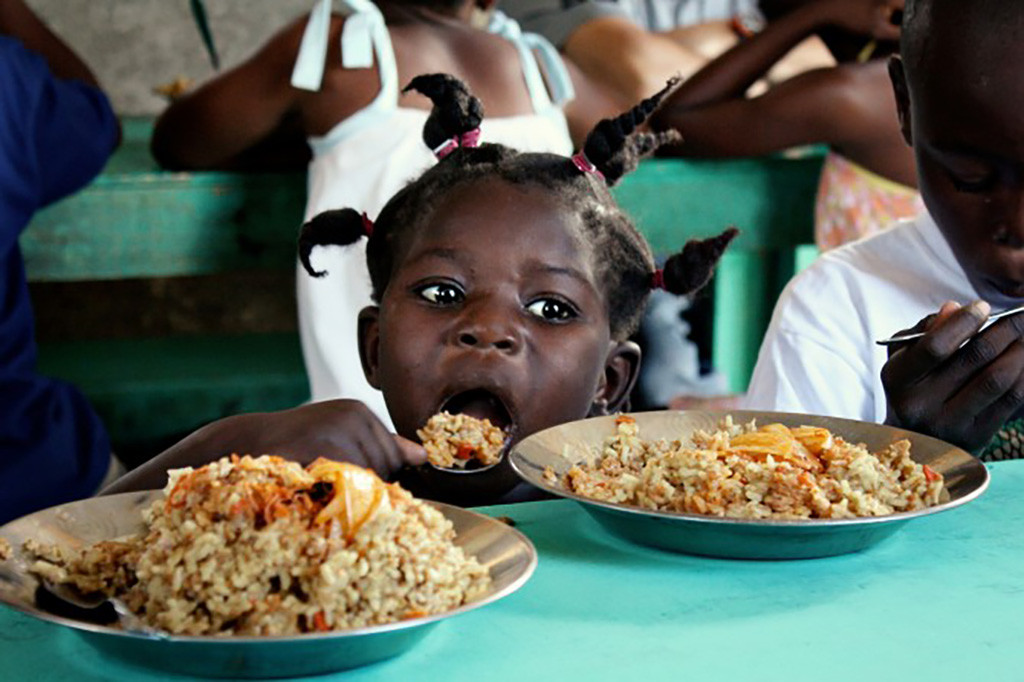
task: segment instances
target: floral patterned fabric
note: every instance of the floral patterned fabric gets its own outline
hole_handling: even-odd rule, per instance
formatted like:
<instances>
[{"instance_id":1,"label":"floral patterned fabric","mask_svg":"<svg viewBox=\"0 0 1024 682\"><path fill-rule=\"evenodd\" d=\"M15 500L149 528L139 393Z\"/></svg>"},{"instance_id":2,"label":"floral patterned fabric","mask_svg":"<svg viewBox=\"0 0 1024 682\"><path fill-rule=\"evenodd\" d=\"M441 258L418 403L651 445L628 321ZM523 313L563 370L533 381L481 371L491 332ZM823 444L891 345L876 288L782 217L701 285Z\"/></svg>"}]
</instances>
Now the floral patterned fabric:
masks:
<instances>
[{"instance_id":1,"label":"floral patterned fabric","mask_svg":"<svg viewBox=\"0 0 1024 682\"><path fill-rule=\"evenodd\" d=\"M816 205L815 238L819 250L825 251L886 229L902 219L914 217L925 209L919 193L914 189L889 180L863 168L835 152L830 152L826 158L821 175Z\"/></svg>"}]
</instances>

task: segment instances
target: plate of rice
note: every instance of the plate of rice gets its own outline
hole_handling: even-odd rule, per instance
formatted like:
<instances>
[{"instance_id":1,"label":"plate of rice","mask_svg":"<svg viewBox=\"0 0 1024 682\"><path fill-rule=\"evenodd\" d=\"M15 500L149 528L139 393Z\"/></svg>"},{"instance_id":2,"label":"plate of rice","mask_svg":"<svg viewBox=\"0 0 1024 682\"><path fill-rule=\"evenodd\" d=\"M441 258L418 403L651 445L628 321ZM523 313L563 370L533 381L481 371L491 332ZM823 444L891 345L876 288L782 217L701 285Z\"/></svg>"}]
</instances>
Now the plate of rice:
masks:
<instances>
[{"instance_id":1,"label":"plate of rice","mask_svg":"<svg viewBox=\"0 0 1024 682\"><path fill-rule=\"evenodd\" d=\"M811 415L738 410L726 412L698 411L665 411L592 418L540 431L517 444L510 456L512 466L523 479L553 494L578 501L605 529L627 540L673 551L727 558L762 559L816 558L858 551L885 539L911 519L955 508L981 495L990 481L986 467L969 453L937 439L883 425Z\"/></svg>"},{"instance_id":2,"label":"plate of rice","mask_svg":"<svg viewBox=\"0 0 1024 682\"><path fill-rule=\"evenodd\" d=\"M0 543L8 557L0 562L0 602L40 619L67 626L102 652L160 670L210 677L276 677L318 674L360 666L394 656L414 645L442 620L506 597L527 582L537 563L536 551L525 536L502 522L457 507L419 500L396 484L383 483L371 470L322 459L304 467L277 457L230 456L201 468L171 471L165 490L91 498L38 512L0 527ZM131 629L72 616L53 608L41 584L69 587L75 594L114 597L139 618L144 627Z\"/></svg>"}]
</instances>

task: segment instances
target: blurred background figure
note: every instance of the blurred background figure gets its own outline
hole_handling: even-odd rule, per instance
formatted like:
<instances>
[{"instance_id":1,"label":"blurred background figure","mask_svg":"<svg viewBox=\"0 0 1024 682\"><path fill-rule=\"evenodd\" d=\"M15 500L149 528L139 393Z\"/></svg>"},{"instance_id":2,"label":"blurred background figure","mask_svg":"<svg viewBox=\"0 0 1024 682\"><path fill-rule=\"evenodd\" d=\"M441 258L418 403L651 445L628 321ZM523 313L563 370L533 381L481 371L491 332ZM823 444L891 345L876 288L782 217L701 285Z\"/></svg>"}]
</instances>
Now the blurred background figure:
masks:
<instances>
[{"instance_id":1,"label":"blurred background figure","mask_svg":"<svg viewBox=\"0 0 1024 682\"><path fill-rule=\"evenodd\" d=\"M695 157L757 156L809 144L825 144L830 150L823 168L817 201L815 229L818 248L825 250L892 226L897 220L915 216L921 209L912 154L902 137L888 73L888 56L897 50L903 0L767 0L763 4L769 20L765 30L734 47L681 85L656 115L651 125L658 129L674 128L682 132L685 141L667 152L673 155ZM747 90L796 44L814 34L820 35L837 59L837 66L806 71L751 98Z\"/></svg>"},{"instance_id":2,"label":"blurred background figure","mask_svg":"<svg viewBox=\"0 0 1024 682\"><path fill-rule=\"evenodd\" d=\"M90 495L118 472L105 430L87 401L72 385L37 375L33 316L18 239L37 210L81 188L98 174L119 140L119 123L91 71L61 39L52 33L21 0L0 0L0 241L0 486L0 523L40 508Z\"/></svg>"},{"instance_id":3,"label":"blurred background figure","mask_svg":"<svg viewBox=\"0 0 1024 682\"><path fill-rule=\"evenodd\" d=\"M655 91L669 78L676 75L687 78L711 60L763 27L765 19L754 0L503 0L501 8L528 30L545 36L590 77L626 102L632 102ZM807 68L834 63L817 37L811 37L775 66L770 75L770 80L779 81Z\"/></svg>"}]
</instances>

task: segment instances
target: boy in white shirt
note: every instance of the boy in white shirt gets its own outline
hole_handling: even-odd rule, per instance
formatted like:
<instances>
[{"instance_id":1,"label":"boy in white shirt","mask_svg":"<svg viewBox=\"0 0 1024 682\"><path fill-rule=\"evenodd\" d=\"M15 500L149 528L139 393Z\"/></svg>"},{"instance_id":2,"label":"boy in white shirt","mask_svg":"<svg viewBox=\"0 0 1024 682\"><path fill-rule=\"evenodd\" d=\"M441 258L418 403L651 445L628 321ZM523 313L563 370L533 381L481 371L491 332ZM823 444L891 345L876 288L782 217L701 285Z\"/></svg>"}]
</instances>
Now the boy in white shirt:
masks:
<instances>
[{"instance_id":1,"label":"boy in white shirt","mask_svg":"<svg viewBox=\"0 0 1024 682\"><path fill-rule=\"evenodd\" d=\"M1024 5L993 0L919 0L907 2L899 59L890 65L904 136L915 151L921 192L930 214L826 255L788 286L777 306L763 345L745 404L750 407L822 414L889 423L932 435L993 458L1024 456L1016 433L1024 408L1024 315L999 320L974 338L992 310L1024 304L1024 106L1024 81L1018 66L1024 62ZM923 338L888 351L873 343L919 321L917 328L929 330Z\"/></svg>"}]
</instances>

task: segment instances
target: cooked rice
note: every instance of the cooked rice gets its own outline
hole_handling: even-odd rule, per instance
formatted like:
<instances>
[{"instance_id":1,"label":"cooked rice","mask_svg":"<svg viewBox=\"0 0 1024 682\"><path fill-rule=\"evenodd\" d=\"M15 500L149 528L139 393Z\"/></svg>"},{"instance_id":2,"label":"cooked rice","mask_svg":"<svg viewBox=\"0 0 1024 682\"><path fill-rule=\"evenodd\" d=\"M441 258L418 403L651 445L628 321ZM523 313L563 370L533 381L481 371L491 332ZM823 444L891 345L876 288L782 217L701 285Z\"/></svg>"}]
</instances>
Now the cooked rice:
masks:
<instances>
[{"instance_id":1,"label":"cooked rice","mask_svg":"<svg viewBox=\"0 0 1024 682\"><path fill-rule=\"evenodd\" d=\"M437 467L465 469L471 462L476 461L482 466L489 466L499 462L506 439L506 433L487 419L480 419L464 414L453 414L442 412L431 417L423 428L416 432L428 453L428 460Z\"/></svg>"},{"instance_id":2,"label":"cooked rice","mask_svg":"<svg viewBox=\"0 0 1024 682\"><path fill-rule=\"evenodd\" d=\"M560 478L550 467L544 472L547 480L577 494L597 500L658 510L750 519L832 519L883 515L919 509L939 503L944 495L943 478L935 471L910 459L910 442L903 439L874 454L861 444L852 444L820 427L790 428L776 423L759 428L753 423L740 427L727 418L716 432L695 431L691 443L641 440L636 420L622 415L617 421L616 435L606 440L602 451L591 461L573 466Z\"/></svg>"},{"instance_id":3,"label":"cooked rice","mask_svg":"<svg viewBox=\"0 0 1024 682\"><path fill-rule=\"evenodd\" d=\"M129 540L103 542L68 556L55 548L27 547L40 556L33 569L49 579L72 584L84 593L98 591L119 597L148 624L178 635L280 635L361 627L447 611L483 596L491 585L487 570L452 543L455 536L451 521L395 484L385 484L368 469L319 459L306 469L277 457L232 456L195 470L189 468L171 471L164 496L143 513L147 532Z\"/></svg>"}]
</instances>

